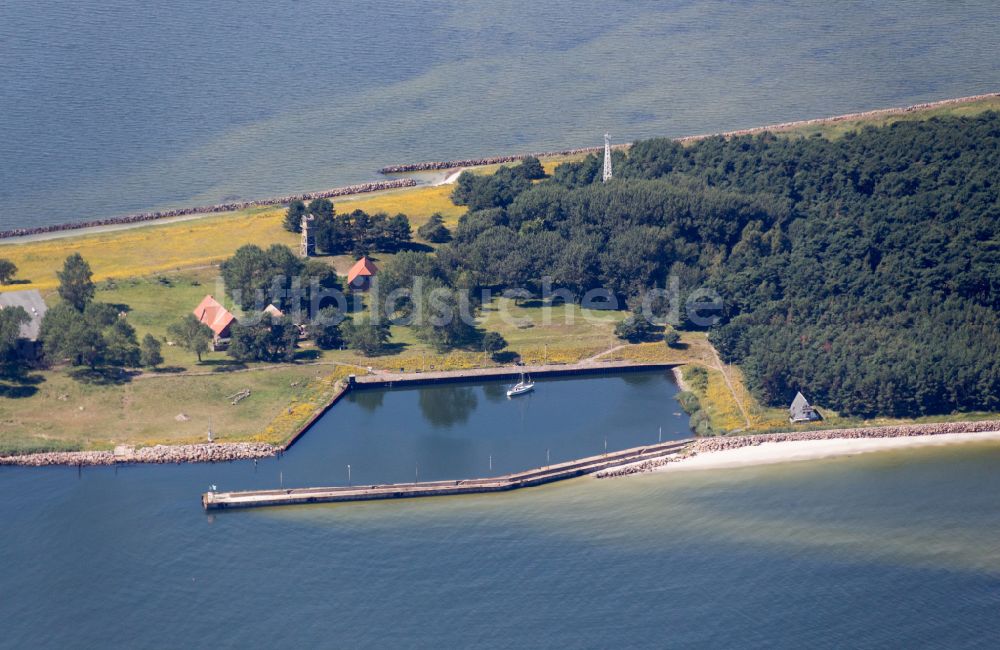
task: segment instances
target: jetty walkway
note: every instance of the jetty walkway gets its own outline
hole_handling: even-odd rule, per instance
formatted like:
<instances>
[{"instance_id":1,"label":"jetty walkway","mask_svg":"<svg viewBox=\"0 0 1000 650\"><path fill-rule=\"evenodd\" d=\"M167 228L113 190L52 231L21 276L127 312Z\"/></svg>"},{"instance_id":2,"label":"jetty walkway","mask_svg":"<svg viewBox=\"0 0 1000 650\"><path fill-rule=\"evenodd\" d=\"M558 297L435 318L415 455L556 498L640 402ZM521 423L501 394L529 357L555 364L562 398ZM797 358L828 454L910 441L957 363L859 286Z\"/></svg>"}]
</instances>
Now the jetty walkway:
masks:
<instances>
[{"instance_id":1,"label":"jetty walkway","mask_svg":"<svg viewBox=\"0 0 1000 650\"><path fill-rule=\"evenodd\" d=\"M232 492L207 492L202 495L202 505L207 510L246 508L321 503L347 502L499 492L531 487L582 476L618 466L661 458L680 452L693 442L692 438L633 448L575 460L497 477L382 485L324 487Z\"/></svg>"}]
</instances>

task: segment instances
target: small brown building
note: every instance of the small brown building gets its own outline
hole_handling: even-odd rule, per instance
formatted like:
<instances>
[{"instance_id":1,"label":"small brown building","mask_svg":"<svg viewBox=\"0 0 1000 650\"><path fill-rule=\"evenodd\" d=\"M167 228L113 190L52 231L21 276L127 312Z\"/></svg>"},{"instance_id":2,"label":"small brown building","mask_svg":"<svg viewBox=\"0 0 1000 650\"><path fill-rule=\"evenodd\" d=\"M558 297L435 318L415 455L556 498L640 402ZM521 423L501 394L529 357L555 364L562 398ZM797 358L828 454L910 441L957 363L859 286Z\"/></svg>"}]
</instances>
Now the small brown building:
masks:
<instances>
[{"instance_id":1,"label":"small brown building","mask_svg":"<svg viewBox=\"0 0 1000 650\"><path fill-rule=\"evenodd\" d=\"M207 295L193 312L198 319L212 330L214 347L218 349L227 345L231 336L231 328L237 321L234 315L227 310L217 301L211 295Z\"/></svg>"},{"instance_id":2,"label":"small brown building","mask_svg":"<svg viewBox=\"0 0 1000 650\"><path fill-rule=\"evenodd\" d=\"M363 257L356 262L348 272L347 282L349 289L359 291L366 291L370 288L372 279L378 271L374 263L366 257Z\"/></svg>"}]
</instances>

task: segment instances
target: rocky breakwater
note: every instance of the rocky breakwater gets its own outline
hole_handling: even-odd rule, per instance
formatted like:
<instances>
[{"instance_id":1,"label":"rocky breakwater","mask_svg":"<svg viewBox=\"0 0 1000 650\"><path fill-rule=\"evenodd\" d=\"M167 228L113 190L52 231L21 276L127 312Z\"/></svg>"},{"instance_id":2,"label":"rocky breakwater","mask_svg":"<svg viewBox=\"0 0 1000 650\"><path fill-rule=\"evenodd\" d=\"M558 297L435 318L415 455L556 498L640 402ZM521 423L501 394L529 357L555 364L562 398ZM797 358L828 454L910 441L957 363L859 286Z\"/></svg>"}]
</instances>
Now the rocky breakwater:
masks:
<instances>
[{"instance_id":1,"label":"rocky breakwater","mask_svg":"<svg viewBox=\"0 0 1000 650\"><path fill-rule=\"evenodd\" d=\"M194 462L221 462L264 458L274 456L281 452L282 448L270 444L245 442L243 443L230 443L179 445L159 445L137 448L121 446L112 451L49 452L0 457L0 465L37 466L59 465L74 466L104 466L135 463L166 464Z\"/></svg>"},{"instance_id":2,"label":"rocky breakwater","mask_svg":"<svg viewBox=\"0 0 1000 650\"><path fill-rule=\"evenodd\" d=\"M1000 93L985 94L949 99L906 106L851 113L834 116L780 123L757 127L706 134L678 137L674 141L685 144L718 137L727 138L791 130L806 127L833 124L840 122L864 120L887 117L951 106L1000 97ZM378 171L383 174L389 174L452 169L519 162L529 156L540 158L599 153L603 152L603 146L588 147L523 154L495 156L471 159L443 161L431 161L385 166ZM613 145L613 149L628 149L631 143Z\"/></svg>"},{"instance_id":3,"label":"rocky breakwater","mask_svg":"<svg viewBox=\"0 0 1000 650\"><path fill-rule=\"evenodd\" d=\"M0 239L44 234L54 232L107 226L126 225L180 216L233 212L250 208L283 205L299 200L308 201L320 198L330 198L417 186L413 179L396 179L354 185L314 192L246 201L151 212L146 212L81 222L0 231Z\"/></svg>"},{"instance_id":4,"label":"rocky breakwater","mask_svg":"<svg viewBox=\"0 0 1000 650\"><path fill-rule=\"evenodd\" d=\"M697 439L690 449L691 453L707 453L771 443L798 441L842 439L882 438L935 435L958 433L992 432L1000 431L1000 420L983 421L905 425L806 431L752 435L723 436Z\"/></svg>"},{"instance_id":5,"label":"rocky breakwater","mask_svg":"<svg viewBox=\"0 0 1000 650\"><path fill-rule=\"evenodd\" d=\"M965 433L983 433L1000 431L1000 420L943 423L800 431L766 434L724 436L699 438L678 454L623 466L594 474L598 478L611 478L653 471L667 464L695 455L735 449L771 443L842 439L890 438Z\"/></svg>"},{"instance_id":6,"label":"rocky breakwater","mask_svg":"<svg viewBox=\"0 0 1000 650\"><path fill-rule=\"evenodd\" d=\"M426 171L453 169L519 162L528 157L546 158L595 153L603 152L603 146L599 146L522 154L506 155L469 159L442 161L428 161L387 166L378 170L383 174L391 174ZM631 144L618 144L613 146L614 149L627 149Z\"/></svg>"},{"instance_id":7,"label":"rocky breakwater","mask_svg":"<svg viewBox=\"0 0 1000 650\"><path fill-rule=\"evenodd\" d=\"M619 477L649 472L659 468L669 463L679 461L687 455L686 449L685 452L632 464L626 465L612 469L599 472L594 474L595 477L601 479Z\"/></svg>"}]
</instances>

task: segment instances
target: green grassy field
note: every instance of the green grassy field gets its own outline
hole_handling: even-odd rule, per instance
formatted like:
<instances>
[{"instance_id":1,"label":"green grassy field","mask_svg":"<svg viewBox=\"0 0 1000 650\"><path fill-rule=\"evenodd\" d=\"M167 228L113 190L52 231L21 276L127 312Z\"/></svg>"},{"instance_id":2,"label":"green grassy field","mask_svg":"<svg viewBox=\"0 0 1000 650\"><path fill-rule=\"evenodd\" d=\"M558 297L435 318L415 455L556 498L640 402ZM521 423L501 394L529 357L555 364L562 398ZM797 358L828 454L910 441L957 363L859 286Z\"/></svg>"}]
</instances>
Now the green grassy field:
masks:
<instances>
[{"instance_id":1,"label":"green grassy field","mask_svg":"<svg viewBox=\"0 0 1000 650\"><path fill-rule=\"evenodd\" d=\"M206 353L199 364L194 355L177 347L163 346L164 368L124 377L65 367L33 372L22 378L0 380L0 453L69 449L106 449L118 444L190 443L205 440L210 422L217 440L259 440L279 444L285 441L333 394L335 381L351 373L364 373L367 367L388 370L444 370L498 365L479 350L458 350L442 356L416 338L408 328L394 327L391 352L370 359L350 350L320 351L305 343L303 362L295 364L238 364L224 353ZM482 328L502 333L510 344L508 350L530 363L570 363L586 358L619 343L611 331L622 314L558 307L550 312L536 304L515 305L512 300L498 299L483 311ZM165 339L167 327L196 306L207 292L220 297L215 267L101 282L95 299L121 306L140 338L147 333ZM248 388L252 396L234 406L227 397Z\"/></svg>"}]
</instances>

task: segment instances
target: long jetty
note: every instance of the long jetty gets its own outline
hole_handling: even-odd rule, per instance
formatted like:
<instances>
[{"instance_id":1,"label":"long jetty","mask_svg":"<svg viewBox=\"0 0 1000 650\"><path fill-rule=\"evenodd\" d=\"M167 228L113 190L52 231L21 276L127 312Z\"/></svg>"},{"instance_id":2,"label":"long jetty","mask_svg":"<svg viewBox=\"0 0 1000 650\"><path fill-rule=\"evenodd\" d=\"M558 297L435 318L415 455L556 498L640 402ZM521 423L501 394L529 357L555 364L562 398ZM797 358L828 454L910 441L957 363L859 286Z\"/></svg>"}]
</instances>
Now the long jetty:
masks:
<instances>
[{"instance_id":1,"label":"long jetty","mask_svg":"<svg viewBox=\"0 0 1000 650\"><path fill-rule=\"evenodd\" d=\"M207 510L233 509L325 503L349 502L501 492L536 486L577 477L624 465L659 459L683 451L695 439L683 439L623 450L561 463L498 477L379 485L301 488L232 492L207 492L202 495L202 505Z\"/></svg>"}]
</instances>

